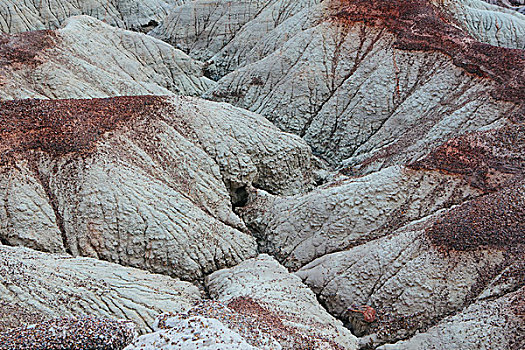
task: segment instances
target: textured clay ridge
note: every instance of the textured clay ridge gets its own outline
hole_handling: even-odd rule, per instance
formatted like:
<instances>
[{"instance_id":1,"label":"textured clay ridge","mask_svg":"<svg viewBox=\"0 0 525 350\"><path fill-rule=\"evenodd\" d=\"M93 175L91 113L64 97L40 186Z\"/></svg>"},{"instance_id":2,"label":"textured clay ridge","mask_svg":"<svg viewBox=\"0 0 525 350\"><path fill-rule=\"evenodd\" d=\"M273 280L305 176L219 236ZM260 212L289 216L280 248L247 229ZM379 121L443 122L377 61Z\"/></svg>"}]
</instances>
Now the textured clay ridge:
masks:
<instances>
[{"instance_id":1,"label":"textured clay ridge","mask_svg":"<svg viewBox=\"0 0 525 350\"><path fill-rule=\"evenodd\" d=\"M82 153L89 152L97 141L103 134L136 117L149 114L163 104L163 98L154 96L133 96L98 99L86 99L42 100L34 99L7 101L0 101L0 165L4 164L18 154L26 154L33 150L40 150L53 155L61 155L73 152Z\"/></svg>"},{"instance_id":2,"label":"textured clay ridge","mask_svg":"<svg viewBox=\"0 0 525 350\"><path fill-rule=\"evenodd\" d=\"M330 19L342 23L350 23L361 22L388 30L396 36L396 47L403 50L437 51L452 57L455 65L464 69L468 72L485 78L489 78L496 82L498 87L494 93L494 97L513 102L525 107L523 100L525 89L525 51L521 50L504 48L477 42L457 26L441 11L427 0L334 0L331 7ZM522 118L524 114L520 113L518 117Z\"/></svg>"},{"instance_id":3,"label":"textured clay ridge","mask_svg":"<svg viewBox=\"0 0 525 350\"><path fill-rule=\"evenodd\" d=\"M232 298L226 305L220 302L214 301L207 301L199 303L182 316L185 318L195 316L203 316L217 319L231 329L238 333L252 345L264 347L265 344L261 343L261 338L270 337L277 340L285 349L318 350L318 341L330 345L329 349L340 350L344 349L329 339L321 338L316 335L305 335L292 326L287 326L283 320L290 320L289 316L283 317L279 313L271 311L259 302L247 296ZM178 315L171 313L165 313L159 317L158 329L166 329L170 328L166 323L169 318Z\"/></svg>"},{"instance_id":4,"label":"textured clay ridge","mask_svg":"<svg viewBox=\"0 0 525 350\"><path fill-rule=\"evenodd\" d=\"M57 36L55 32L50 30L40 30L11 35L0 33L0 67L13 66L11 67L37 65L42 63L38 56L43 50L50 48L56 45L57 40Z\"/></svg>"},{"instance_id":5,"label":"textured clay ridge","mask_svg":"<svg viewBox=\"0 0 525 350\"><path fill-rule=\"evenodd\" d=\"M414 170L436 170L451 174L461 175L475 187L487 191L492 191L502 187L508 180L520 177L525 173L525 125L513 125L504 128L482 132L476 132L452 139L437 148L426 157L409 165Z\"/></svg>"},{"instance_id":6,"label":"textured clay ridge","mask_svg":"<svg viewBox=\"0 0 525 350\"><path fill-rule=\"evenodd\" d=\"M231 300L227 306L238 313L253 318L258 324L259 328L266 330L273 336L282 341L290 337L294 339L298 347L302 349L315 349L316 347L314 341L298 334L292 328L285 326L279 317L259 304L254 300L248 297L239 297Z\"/></svg>"}]
</instances>

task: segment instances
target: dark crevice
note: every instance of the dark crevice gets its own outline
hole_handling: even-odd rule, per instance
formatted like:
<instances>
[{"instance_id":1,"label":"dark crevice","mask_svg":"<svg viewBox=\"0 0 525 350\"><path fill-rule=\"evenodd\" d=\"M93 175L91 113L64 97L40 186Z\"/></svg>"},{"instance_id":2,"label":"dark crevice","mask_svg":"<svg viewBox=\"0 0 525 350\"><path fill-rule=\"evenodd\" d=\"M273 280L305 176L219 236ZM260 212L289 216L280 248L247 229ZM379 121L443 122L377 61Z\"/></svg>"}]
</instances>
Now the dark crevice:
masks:
<instances>
[{"instance_id":1,"label":"dark crevice","mask_svg":"<svg viewBox=\"0 0 525 350\"><path fill-rule=\"evenodd\" d=\"M232 205L233 209L246 206L248 202L249 194L246 186L243 186L236 189L232 192L231 197Z\"/></svg>"},{"instance_id":2,"label":"dark crevice","mask_svg":"<svg viewBox=\"0 0 525 350\"><path fill-rule=\"evenodd\" d=\"M2 237L0 237L0 244L3 245L9 246L10 245L6 239Z\"/></svg>"},{"instance_id":3,"label":"dark crevice","mask_svg":"<svg viewBox=\"0 0 525 350\"><path fill-rule=\"evenodd\" d=\"M203 69L203 73L204 77L205 77L212 80L216 82L220 80L223 76L223 75L217 73L213 62L206 62Z\"/></svg>"},{"instance_id":4,"label":"dark crevice","mask_svg":"<svg viewBox=\"0 0 525 350\"><path fill-rule=\"evenodd\" d=\"M142 24L139 30L139 31L143 33L148 33L157 27L158 27L159 23L159 22L155 20L151 20L146 24Z\"/></svg>"}]
</instances>

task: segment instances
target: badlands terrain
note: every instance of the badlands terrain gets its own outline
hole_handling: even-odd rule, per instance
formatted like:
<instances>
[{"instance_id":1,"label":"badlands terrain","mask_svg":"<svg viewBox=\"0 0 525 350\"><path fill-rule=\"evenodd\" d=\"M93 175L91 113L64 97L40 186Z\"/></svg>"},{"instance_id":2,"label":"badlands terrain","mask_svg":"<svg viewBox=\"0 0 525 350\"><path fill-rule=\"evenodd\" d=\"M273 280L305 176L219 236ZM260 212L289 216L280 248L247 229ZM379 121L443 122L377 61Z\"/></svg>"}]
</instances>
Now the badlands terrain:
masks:
<instances>
[{"instance_id":1,"label":"badlands terrain","mask_svg":"<svg viewBox=\"0 0 525 350\"><path fill-rule=\"evenodd\" d=\"M0 349L241 349L524 350L525 344L525 2L521 0L4 0L0 1Z\"/></svg>"}]
</instances>

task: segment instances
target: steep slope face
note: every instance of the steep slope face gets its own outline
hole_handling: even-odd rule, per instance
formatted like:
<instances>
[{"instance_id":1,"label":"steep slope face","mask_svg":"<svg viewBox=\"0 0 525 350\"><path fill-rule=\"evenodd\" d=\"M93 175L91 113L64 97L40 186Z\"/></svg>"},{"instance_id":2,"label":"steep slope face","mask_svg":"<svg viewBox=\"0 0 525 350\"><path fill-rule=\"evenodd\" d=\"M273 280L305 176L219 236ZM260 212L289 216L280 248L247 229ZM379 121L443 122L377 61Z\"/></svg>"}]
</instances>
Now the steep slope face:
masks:
<instances>
[{"instance_id":1,"label":"steep slope face","mask_svg":"<svg viewBox=\"0 0 525 350\"><path fill-rule=\"evenodd\" d=\"M521 242L521 252L514 253L500 247L490 246L469 250L439 249L428 240L426 230L437 218L432 218L406 227L385 238L373 241L344 252L331 254L318 259L297 272L314 290L332 313L347 321L354 334L362 337L362 342L375 347L384 343L408 338L415 333L440 323L444 317L458 313L476 301L477 297L492 283L498 285L499 293L489 294L489 297L497 297L522 287L524 282L522 272L523 265L522 252L523 242ZM516 321L510 328L523 327L523 323L519 322L518 313L514 313ZM374 317L362 317L367 308L373 310ZM517 341L520 335L516 332L508 341ZM482 342L491 345L496 339L491 337ZM507 276L498 280L500 274L504 275L507 270ZM447 349L445 345L438 349ZM502 307L499 312L506 312Z\"/></svg>"},{"instance_id":2,"label":"steep slope face","mask_svg":"<svg viewBox=\"0 0 525 350\"><path fill-rule=\"evenodd\" d=\"M137 340L129 349L193 346L201 348L322 348L397 348L416 349L487 348L520 350L525 346L523 310L525 227L525 54L520 48L522 15L477 1L405 0L270 0L195 0L174 8L166 22L151 33L187 52L188 56L155 38L110 27L88 17L73 18L60 30L0 36L0 97L9 100L24 96L53 99L0 101L0 243L93 257L202 283L214 300L189 308L184 296L181 309L160 318L154 333ZM62 282L44 272L46 284L30 279L26 288L6 255L7 283L0 290L11 301L22 295L22 309L0 306L28 321L63 313L80 313L77 304L68 307L49 285ZM72 257L59 275L84 269L116 286L109 298L117 301L104 309L98 289L80 297L97 305L87 313L139 319L148 314L140 328L151 327L152 313L125 301L119 285L125 277L106 277L106 264L94 273ZM135 94L199 94L210 87L207 97L236 104L267 115L280 127L297 135L282 133L262 116L230 105L193 98L141 96L86 100L52 100L58 97L92 97ZM312 191L311 151L300 135L338 172L316 172L319 187ZM128 296L134 300L159 298L155 287ZM134 283L140 286L152 276L145 273ZM216 86L202 73L221 79ZM44 298L29 291L42 287ZM84 274L66 292L83 283ZM49 254L40 260L59 260ZM204 65L189 57L208 60Z\"/></svg>"},{"instance_id":3,"label":"steep slope face","mask_svg":"<svg viewBox=\"0 0 525 350\"><path fill-rule=\"evenodd\" d=\"M384 343L408 338L417 331L428 329L431 334L441 329L450 333L457 332L444 318L456 314L451 322L459 322L469 315L483 317L481 301L502 298L508 301L490 303L486 312L499 323L505 313L509 312L513 321L503 328L500 322L497 330L489 339L479 340L488 330L471 331L474 337L484 344L498 343L496 349L506 348L503 344L514 344L511 348L520 349L524 342L515 331L524 325L519 310L506 311L510 300L519 300L519 296L511 296L525 285L523 250L525 246L524 207L525 200L523 132L523 124L495 130L473 133L449 141L435 150L427 157L410 166L419 171L435 171L467 181L470 187L478 189L481 195L451 208L439 211L418 221L414 221L396 230L394 226L384 237L378 238L362 235L365 243L347 250L322 256L296 272L318 295L330 311L347 321L354 333L363 337L362 341L375 347ZM416 337L406 343L419 349L429 340L430 335ZM456 333L455 337L435 347L446 350L446 344L463 343L466 338ZM321 230L327 237L339 227L328 225ZM362 318L365 308L371 308L376 318ZM511 334L503 343L498 340L501 334ZM399 221L394 214L392 221Z\"/></svg>"},{"instance_id":4,"label":"steep slope face","mask_svg":"<svg viewBox=\"0 0 525 350\"><path fill-rule=\"evenodd\" d=\"M127 349L140 349L144 347L168 349L186 348L219 349L346 349L351 350L357 348L357 339L319 305L314 294L295 276L289 273L272 258L266 255L262 255L256 258L248 260L233 268L219 271L209 276L206 283L212 297L219 301L202 303L185 314L170 313L160 316L156 333L141 337Z\"/></svg>"},{"instance_id":5,"label":"steep slope face","mask_svg":"<svg viewBox=\"0 0 525 350\"><path fill-rule=\"evenodd\" d=\"M519 349L525 346L523 314L520 314L524 309L517 309L517 305L523 304L525 290L523 289L495 299L479 300L460 313L445 319L436 326L421 334L415 336L409 340L382 346L377 349L383 350L434 349L441 348L455 350L472 350L481 348L492 349ZM486 340L490 338L490 344Z\"/></svg>"},{"instance_id":6,"label":"steep slope face","mask_svg":"<svg viewBox=\"0 0 525 350\"><path fill-rule=\"evenodd\" d=\"M163 40L188 53L193 57L202 60L207 60L209 64L208 71L214 78L218 78L244 64L246 60L252 56L250 52L253 46L267 34L291 17L305 9L319 3L321 0L299 0L295 1L279 0L262 1L258 0L239 1L219 0L196 0L174 8L164 22L150 34Z\"/></svg>"},{"instance_id":7,"label":"steep slope face","mask_svg":"<svg viewBox=\"0 0 525 350\"><path fill-rule=\"evenodd\" d=\"M437 212L487 194L476 209L466 206L462 208L471 208L472 212L464 211L465 218L476 216L474 210L481 211L484 206L492 207L493 198L507 196L501 189L507 187L519 192L525 166L524 129L523 123L504 128L468 134L456 139L449 140L424 158L405 167L392 167L365 176L352 178L340 174L328 183L306 194L289 197L276 197L260 191L251 193L249 205L240 209L240 213L245 222L258 236L260 248L274 255L289 268L296 269L322 255L342 250L386 235L410 222L424 218ZM502 216L517 224L522 213L505 206L493 212L495 216ZM460 220L447 223L452 228L446 231L453 235L457 233L455 229L466 229ZM444 227L437 236L442 240L449 239ZM470 235L471 245L482 243ZM511 243L510 238L499 232L501 239ZM458 208L453 212L463 212ZM501 230L506 225L502 221Z\"/></svg>"},{"instance_id":8,"label":"steep slope face","mask_svg":"<svg viewBox=\"0 0 525 350\"><path fill-rule=\"evenodd\" d=\"M466 181L450 175L443 175L436 172L419 171L398 167L391 167L361 178L348 178L343 176L306 194L289 197L279 197L270 195L260 190L252 194L248 206L244 207L240 213L246 224L256 233L260 249L273 255L287 267L296 270L315 259L327 254L344 250L349 248L386 235L412 221L421 219L438 211L476 197L482 193Z\"/></svg>"},{"instance_id":9,"label":"steep slope face","mask_svg":"<svg viewBox=\"0 0 525 350\"><path fill-rule=\"evenodd\" d=\"M0 288L1 303L0 314L0 331L4 332L8 329L25 326L59 317L69 317L83 315L105 318L130 320L137 325L138 330L147 331L153 327L156 316L163 311L184 312L201 298L199 290L189 283L176 280L166 276L152 274L139 270L88 258L73 258L68 255L57 255L38 252L25 248L0 246L0 269L1 273Z\"/></svg>"},{"instance_id":10,"label":"steep slope face","mask_svg":"<svg viewBox=\"0 0 525 350\"><path fill-rule=\"evenodd\" d=\"M238 312L257 316L258 309L279 318L283 325L283 332L291 331L290 338L283 334L281 338L277 337L284 349L291 348L301 348L293 338L303 339L315 348L338 349L352 349L356 347L356 339L341 323L326 312L319 304L314 294L295 276L291 274L273 258L263 254L256 258L245 261L231 269L221 270L214 273L207 277L206 284L210 294L213 298L225 303Z\"/></svg>"},{"instance_id":11,"label":"steep slope face","mask_svg":"<svg viewBox=\"0 0 525 350\"><path fill-rule=\"evenodd\" d=\"M81 16L69 19L64 27L55 31L40 31L0 36L0 99L25 98L79 98L150 94L164 95L174 93L186 95L199 95L213 86L213 82L203 76L203 65L163 42L145 35L112 27L91 17Z\"/></svg>"},{"instance_id":12,"label":"steep slope face","mask_svg":"<svg viewBox=\"0 0 525 350\"><path fill-rule=\"evenodd\" d=\"M72 16L87 15L95 17L111 25L132 30L146 31L161 22L170 9L185 2L185 0L86 0L79 1L37 0L20 1L13 0L4 0L0 5L0 31L8 33L17 33L26 31L48 29L55 29L61 26L64 20Z\"/></svg>"},{"instance_id":13,"label":"steep slope face","mask_svg":"<svg viewBox=\"0 0 525 350\"><path fill-rule=\"evenodd\" d=\"M497 5L501 7L508 8L515 10L523 14L525 14L525 1L521 0L483 0L488 3Z\"/></svg>"},{"instance_id":14,"label":"steep slope face","mask_svg":"<svg viewBox=\"0 0 525 350\"><path fill-rule=\"evenodd\" d=\"M301 135L312 147L314 151L335 165L344 160L351 166L371 159L364 172L416 159L449 138L459 134L493 124L505 124L510 119L523 114L523 89L525 57L523 51L494 47L477 42L444 17L442 11L425 1L396 2L330 1L313 8L312 12L323 13L326 17L298 26L286 25L288 39L278 49L261 60L243 67L221 79L217 87L206 96L228 102L262 113L282 129ZM304 22L304 13L287 20ZM284 37L278 29L273 32L278 42Z\"/></svg>"},{"instance_id":15,"label":"steep slope face","mask_svg":"<svg viewBox=\"0 0 525 350\"><path fill-rule=\"evenodd\" d=\"M480 0L455 1L445 0L431 0L436 4L445 8L447 13L451 16L471 35L478 40L482 42L497 46L520 49L525 49L525 16L499 1L495 1L499 6L492 5Z\"/></svg>"},{"instance_id":16,"label":"steep slope face","mask_svg":"<svg viewBox=\"0 0 525 350\"><path fill-rule=\"evenodd\" d=\"M198 99L139 96L89 100L21 100L1 103L0 116L2 120L0 151L2 163L1 182L4 183L1 209L2 225L1 236L4 243L24 245L48 251L65 250L75 255L89 256L192 280L255 255L256 248L254 240L245 230L244 223L232 212L232 200L241 200L244 187L257 186L275 193L297 193L310 186L309 149L299 138L280 132L262 117L232 107ZM25 198L36 198L27 204L20 201Z\"/></svg>"}]
</instances>

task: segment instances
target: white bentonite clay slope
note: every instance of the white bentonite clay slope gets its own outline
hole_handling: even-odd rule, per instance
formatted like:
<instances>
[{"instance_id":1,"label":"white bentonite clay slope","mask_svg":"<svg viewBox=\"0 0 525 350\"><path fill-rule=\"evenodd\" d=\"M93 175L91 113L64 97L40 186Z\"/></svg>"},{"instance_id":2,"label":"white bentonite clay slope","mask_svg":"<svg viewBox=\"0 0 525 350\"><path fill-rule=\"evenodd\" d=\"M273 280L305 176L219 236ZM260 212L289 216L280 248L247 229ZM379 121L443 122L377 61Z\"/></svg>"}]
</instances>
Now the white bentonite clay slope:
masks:
<instances>
[{"instance_id":1,"label":"white bentonite clay slope","mask_svg":"<svg viewBox=\"0 0 525 350\"><path fill-rule=\"evenodd\" d=\"M0 5L0 30L9 33L15 33L33 30L48 29L56 29L69 17L80 15L87 15L95 17L113 26L134 30L145 31L154 27L163 20L170 9L185 2L185 0L83 0L79 1L71 0L4 0Z\"/></svg>"},{"instance_id":2,"label":"white bentonite clay slope","mask_svg":"<svg viewBox=\"0 0 525 350\"><path fill-rule=\"evenodd\" d=\"M21 98L85 98L147 94L164 95L174 93L185 95L199 95L213 86L214 82L203 76L203 64L165 43L146 35L112 27L89 16L77 16L67 20L62 28L54 31L41 31L2 36L0 42L1 47L0 56L4 64L0 68L2 73L0 98L6 99Z\"/></svg>"},{"instance_id":3,"label":"white bentonite clay slope","mask_svg":"<svg viewBox=\"0 0 525 350\"><path fill-rule=\"evenodd\" d=\"M525 344L525 3L521 0L27 0L0 2L0 349L253 350L524 350Z\"/></svg>"}]
</instances>

